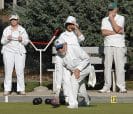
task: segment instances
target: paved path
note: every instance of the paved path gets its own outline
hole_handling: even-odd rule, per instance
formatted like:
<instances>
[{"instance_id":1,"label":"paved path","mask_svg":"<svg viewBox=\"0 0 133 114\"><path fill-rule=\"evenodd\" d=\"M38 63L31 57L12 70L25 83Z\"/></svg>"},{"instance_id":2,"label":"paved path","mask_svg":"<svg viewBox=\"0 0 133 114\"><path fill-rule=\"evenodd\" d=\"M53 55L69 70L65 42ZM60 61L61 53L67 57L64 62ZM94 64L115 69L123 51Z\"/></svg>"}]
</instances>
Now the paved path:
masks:
<instances>
[{"instance_id":1,"label":"paved path","mask_svg":"<svg viewBox=\"0 0 133 114\"><path fill-rule=\"evenodd\" d=\"M115 102L119 103L133 103L133 91L129 91L126 93L110 92L112 93L99 93L95 90L88 90L88 93L91 98L91 102L94 103L112 103L110 102L115 103ZM35 88L33 92L29 92L25 94L27 95L21 96L23 95L17 95L16 93L12 93L12 94L8 96L8 102L32 102L32 100L36 97L40 97L44 100L43 101L47 98L50 98L54 96L55 95L52 91L47 89L48 88L42 87L41 86L36 88ZM4 95L3 97L3 93L0 93L0 102L5 102L5 98L6 99Z\"/></svg>"}]
</instances>

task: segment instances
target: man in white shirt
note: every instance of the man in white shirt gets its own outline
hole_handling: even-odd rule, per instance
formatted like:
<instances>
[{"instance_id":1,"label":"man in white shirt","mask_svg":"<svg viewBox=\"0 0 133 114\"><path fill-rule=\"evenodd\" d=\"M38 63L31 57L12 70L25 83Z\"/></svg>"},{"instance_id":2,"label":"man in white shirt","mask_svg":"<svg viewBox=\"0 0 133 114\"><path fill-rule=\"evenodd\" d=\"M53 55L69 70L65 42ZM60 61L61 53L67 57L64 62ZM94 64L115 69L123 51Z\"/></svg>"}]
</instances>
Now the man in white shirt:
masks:
<instances>
[{"instance_id":1,"label":"man in white shirt","mask_svg":"<svg viewBox=\"0 0 133 114\"><path fill-rule=\"evenodd\" d=\"M111 79L111 72L113 60L114 60L115 65L116 77L116 82L118 89L119 87L119 92L125 93L126 92L125 79L125 74L124 67L126 58L125 54L126 54L125 42L125 38L124 29L125 20L123 16L118 14L118 12L117 3L113 2L109 4L108 9L108 16L104 18L103 18L101 27L102 33L102 34L104 37L104 49L105 59L104 64L105 68L104 73L105 82L104 87L98 91L102 93L105 92L110 92L111 84L112 80Z\"/></svg>"},{"instance_id":2,"label":"man in white shirt","mask_svg":"<svg viewBox=\"0 0 133 114\"><path fill-rule=\"evenodd\" d=\"M58 90L60 90L62 82L63 79L63 83L65 83L68 89L67 88L68 100L69 105L68 108L78 108L78 105L77 96L80 89L80 93L85 97L86 104L89 105L89 100L84 81L84 79L90 72L90 65L88 53L87 55L84 50L79 46L69 46L65 40L63 39L58 39L55 41L55 45L57 52L56 61L57 69L56 67L57 73L57 82ZM66 68L68 72L67 71L67 75L65 74L64 69L65 68ZM58 77L59 76L61 77Z\"/></svg>"},{"instance_id":3,"label":"man in white shirt","mask_svg":"<svg viewBox=\"0 0 133 114\"><path fill-rule=\"evenodd\" d=\"M4 29L1 41L2 46L3 44L2 50L4 65L5 74L4 85L4 95L9 95L11 93L12 83L12 73L15 65L15 67L17 78L17 92L22 95L25 95L25 91L24 74L25 60L26 56L26 52L25 45L26 45L30 42L29 41L28 35L25 29L20 25L19 24L19 16L16 14L14 14L9 17L10 25Z\"/></svg>"}]
</instances>

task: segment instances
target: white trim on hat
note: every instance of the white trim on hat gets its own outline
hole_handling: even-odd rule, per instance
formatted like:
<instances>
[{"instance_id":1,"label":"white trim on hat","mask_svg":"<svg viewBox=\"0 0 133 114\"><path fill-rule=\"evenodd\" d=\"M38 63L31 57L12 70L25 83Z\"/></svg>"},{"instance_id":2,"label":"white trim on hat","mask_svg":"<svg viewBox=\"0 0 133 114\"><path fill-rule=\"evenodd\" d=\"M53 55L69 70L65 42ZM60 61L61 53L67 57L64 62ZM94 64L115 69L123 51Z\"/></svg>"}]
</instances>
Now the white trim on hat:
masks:
<instances>
[{"instance_id":1,"label":"white trim on hat","mask_svg":"<svg viewBox=\"0 0 133 114\"><path fill-rule=\"evenodd\" d=\"M19 16L17 15L11 15L9 19L10 21L14 19L19 20Z\"/></svg>"},{"instance_id":2,"label":"white trim on hat","mask_svg":"<svg viewBox=\"0 0 133 114\"><path fill-rule=\"evenodd\" d=\"M67 22L68 23L71 23L78 26L77 21L76 23L76 18L72 16L68 16L64 24L65 26Z\"/></svg>"}]
</instances>

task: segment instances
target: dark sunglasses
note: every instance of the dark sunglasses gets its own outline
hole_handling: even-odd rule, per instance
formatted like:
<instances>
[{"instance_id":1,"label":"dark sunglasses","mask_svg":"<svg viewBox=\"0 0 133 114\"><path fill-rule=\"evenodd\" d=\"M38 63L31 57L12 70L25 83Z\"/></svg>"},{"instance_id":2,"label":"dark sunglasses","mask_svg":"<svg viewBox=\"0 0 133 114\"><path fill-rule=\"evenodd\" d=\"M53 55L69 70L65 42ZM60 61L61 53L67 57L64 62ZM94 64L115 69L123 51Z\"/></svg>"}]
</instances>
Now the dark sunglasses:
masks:
<instances>
[{"instance_id":1,"label":"dark sunglasses","mask_svg":"<svg viewBox=\"0 0 133 114\"><path fill-rule=\"evenodd\" d=\"M64 48L62 47L60 47L55 49L58 51L60 49Z\"/></svg>"}]
</instances>

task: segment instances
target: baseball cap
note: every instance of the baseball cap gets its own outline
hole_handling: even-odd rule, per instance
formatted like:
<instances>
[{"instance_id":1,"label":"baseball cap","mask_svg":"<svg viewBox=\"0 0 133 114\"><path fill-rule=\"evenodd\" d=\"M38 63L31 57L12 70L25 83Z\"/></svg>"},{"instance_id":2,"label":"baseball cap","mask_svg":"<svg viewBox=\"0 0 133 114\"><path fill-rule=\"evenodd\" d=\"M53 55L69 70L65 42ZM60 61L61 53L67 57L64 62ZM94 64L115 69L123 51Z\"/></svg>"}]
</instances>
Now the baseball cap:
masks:
<instances>
[{"instance_id":1,"label":"baseball cap","mask_svg":"<svg viewBox=\"0 0 133 114\"><path fill-rule=\"evenodd\" d=\"M62 39L57 39L55 42L55 46L56 50L61 49L59 48L63 48L63 44L66 42Z\"/></svg>"},{"instance_id":2,"label":"baseball cap","mask_svg":"<svg viewBox=\"0 0 133 114\"><path fill-rule=\"evenodd\" d=\"M115 2L111 2L108 6L108 10L112 10L116 8L117 8L117 3Z\"/></svg>"},{"instance_id":3,"label":"baseball cap","mask_svg":"<svg viewBox=\"0 0 133 114\"><path fill-rule=\"evenodd\" d=\"M14 15L11 15L9 19L10 21L14 19L17 20L19 19L19 16L16 14L12 14Z\"/></svg>"},{"instance_id":4,"label":"baseball cap","mask_svg":"<svg viewBox=\"0 0 133 114\"><path fill-rule=\"evenodd\" d=\"M72 16L68 16L64 24L65 25L68 23L74 24L75 26L75 24L78 25L76 21L76 18Z\"/></svg>"}]
</instances>

